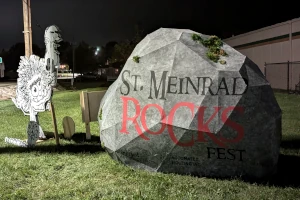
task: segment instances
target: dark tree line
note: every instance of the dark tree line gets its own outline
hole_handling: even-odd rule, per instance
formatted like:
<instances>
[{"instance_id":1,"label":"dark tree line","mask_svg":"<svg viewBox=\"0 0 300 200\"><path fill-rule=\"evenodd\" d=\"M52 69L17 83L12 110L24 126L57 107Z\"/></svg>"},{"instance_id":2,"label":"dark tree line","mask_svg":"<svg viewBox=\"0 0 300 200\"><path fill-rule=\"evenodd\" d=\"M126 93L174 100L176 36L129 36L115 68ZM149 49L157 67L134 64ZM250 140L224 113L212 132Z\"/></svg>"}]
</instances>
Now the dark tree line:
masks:
<instances>
[{"instance_id":1,"label":"dark tree line","mask_svg":"<svg viewBox=\"0 0 300 200\"><path fill-rule=\"evenodd\" d=\"M130 40L121 41L115 45L111 53L109 58L108 58L111 63L117 62L124 63L125 63L128 58L131 54L137 44L143 39L144 35L144 31L138 28L140 27L136 26L135 29L135 36Z\"/></svg>"},{"instance_id":2,"label":"dark tree line","mask_svg":"<svg viewBox=\"0 0 300 200\"><path fill-rule=\"evenodd\" d=\"M60 53L60 60L62 64L68 64L72 70L73 66L73 48L76 50L74 51L75 57L75 73L82 73L95 70L101 66L104 66L109 60L109 63L125 63L135 47L141 40L144 36L142 31L137 27L135 29L135 36L131 39L126 40L117 42L113 41L108 42L105 46L101 46L99 53L95 56L96 48L98 47L90 47L87 43L83 41L76 44L75 43L74 48L71 43L67 41L62 41L58 50ZM24 43L17 43L11 47L8 51L2 50L0 53L0 57L2 57L6 67L6 71L16 71L18 68L20 57L25 55L25 47ZM43 59L45 53L45 49L33 44L33 54L37 55Z\"/></svg>"},{"instance_id":3,"label":"dark tree line","mask_svg":"<svg viewBox=\"0 0 300 200\"><path fill-rule=\"evenodd\" d=\"M2 57L6 67L6 70L13 70L13 71L17 70L20 60L20 56L24 56L25 54L25 47L24 43L18 43L14 45L7 51L6 51L3 49L0 54L0 57ZM43 50L38 47L37 45L33 44L32 48L33 52L33 54L37 55L41 57L42 56L43 58Z\"/></svg>"}]
</instances>

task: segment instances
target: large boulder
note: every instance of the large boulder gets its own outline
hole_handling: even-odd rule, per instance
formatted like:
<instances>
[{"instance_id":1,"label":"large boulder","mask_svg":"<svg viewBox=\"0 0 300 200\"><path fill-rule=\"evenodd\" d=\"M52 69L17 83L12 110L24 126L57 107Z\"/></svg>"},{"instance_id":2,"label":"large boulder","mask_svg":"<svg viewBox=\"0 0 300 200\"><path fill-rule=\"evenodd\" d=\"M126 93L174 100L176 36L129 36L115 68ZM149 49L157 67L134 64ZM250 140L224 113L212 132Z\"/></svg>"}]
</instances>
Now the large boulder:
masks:
<instances>
[{"instance_id":1,"label":"large boulder","mask_svg":"<svg viewBox=\"0 0 300 200\"><path fill-rule=\"evenodd\" d=\"M274 96L272 89L257 65L236 50L225 44L221 47L228 55L222 54L220 58L223 62L212 61L207 53L209 49L202 41L208 41L210 37L188 30L168 29L162 28L145 37L136 47L127 61L117 80L110 86L100 104L99 114L100 136L103 144L112 158L132 167L145 169L150 171L183 174L188 174L211 177L225 177L242 176L258 178L273 174L276 170L278 160L281 137L281 111Z\"/></svg>"}]
</instances>

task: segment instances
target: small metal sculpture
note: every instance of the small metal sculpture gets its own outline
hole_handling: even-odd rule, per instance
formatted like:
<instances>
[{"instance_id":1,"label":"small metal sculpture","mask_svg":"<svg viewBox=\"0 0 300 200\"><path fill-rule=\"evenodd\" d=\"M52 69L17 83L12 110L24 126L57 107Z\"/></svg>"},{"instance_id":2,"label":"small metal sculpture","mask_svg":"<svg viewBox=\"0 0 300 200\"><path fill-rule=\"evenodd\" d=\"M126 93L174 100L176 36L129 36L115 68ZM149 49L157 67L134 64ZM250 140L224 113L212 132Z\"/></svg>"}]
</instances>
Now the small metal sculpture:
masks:
<instances>
[{"instance_id":1,"label":"small metal sculpture","mask_svg":"<svg viewBox=\"0 0 300 200\"><path fill-rule=\"evenodd\" d=\"M58 43L62 40L57 26L49 26L45 32L45 39L46 51L45 58L40 58L36 55L32 55L28 58L22 55L19 65L19 69L17 70L19 77L17 80L17 84L16 97L12 99L17 108L21 109L24 115L30 115L30 121L27 130L28 138L27 143L21 140L12 138L5 138L5 142L25 147L31 147L35 146L36 142L39 138L45 138L42 128L39 126L38 113L43 112L50 109L50 104L53 92L53 88L56 84L56 68L59 64L59 52L57 51Z\"/></svg>"},{"instance_id":2,"label":"small metal sculpture","mask_svg":"<svg viewBox=\"0 0 300 200\"><path fill-rule=\"evenodd\" d=\"M53 86L56 86L57 76L57 72L56 68L59 67L60 63L59 54L60 54L57 49L60 45L59 44L62 40L60 33L61 32L59 28L57 26L53 25L48 27L47 27L45 31L45 37L44 35L45 40L46 52L45 57L45 61L47 66L47 70L51 70L50 71L54 77L53 78L54 82L50 84Z\"/></svg>"}]
</instances>

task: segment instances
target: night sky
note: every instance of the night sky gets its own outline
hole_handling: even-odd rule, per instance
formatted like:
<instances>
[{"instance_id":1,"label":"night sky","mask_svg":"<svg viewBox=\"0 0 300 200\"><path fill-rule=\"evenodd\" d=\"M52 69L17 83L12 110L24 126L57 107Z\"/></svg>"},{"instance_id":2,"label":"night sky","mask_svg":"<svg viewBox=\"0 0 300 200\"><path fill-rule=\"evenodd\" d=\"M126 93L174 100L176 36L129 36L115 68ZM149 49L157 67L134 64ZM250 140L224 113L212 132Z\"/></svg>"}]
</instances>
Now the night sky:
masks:
<instances>
[{"instance_id":1,"label":"night sky","mask_svg":"<svg viewBox=\"0 0 300 200\"><path fill-rule=\"evenodd\" d=\"M31 0L33 38L33 42L43 48L44 31L47 26L54 24L58 26L62 31L62 36L65 41L84 41L93 46L104 45L110 41L119 41L125 39L131 39L134 34L134 26L138 25L145 33L149 33L161 27L170 28L183 28L190 29L205 34L212 34L220 36L223 39L230 36L239 34L292 19L300 17L300 13L294 1L281 1L277 2L267 0L253 1L233 1L229 0L225 1L199 0L195 1L189 0L87 0ZM23 32L23 19L22 0L0 0L0 49L7 49L16 43L24 41ZM36 25L38 22L41 28Z\"/></svg>"}]
</instances>

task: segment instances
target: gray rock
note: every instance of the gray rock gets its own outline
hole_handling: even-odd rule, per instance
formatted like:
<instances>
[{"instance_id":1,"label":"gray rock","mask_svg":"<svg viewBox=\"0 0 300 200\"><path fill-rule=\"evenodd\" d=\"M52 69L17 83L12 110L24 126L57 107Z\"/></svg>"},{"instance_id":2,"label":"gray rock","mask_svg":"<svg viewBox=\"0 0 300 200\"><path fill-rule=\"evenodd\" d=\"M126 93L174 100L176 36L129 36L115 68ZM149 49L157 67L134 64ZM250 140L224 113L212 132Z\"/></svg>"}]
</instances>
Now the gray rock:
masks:
<instances>
[{"instance_id":1,"label":"gray rock","mask_svg":"<svg viewBox=\"0 0 300 200\"><path fill-rule=\"evenodd\" d=\"M101 140L112 158L132 167L157 172L188 174L211 177L225 177L242 176L258 178L273 174L276 170L278 160L281 137L281 110L274 96L272 89L257 65L240 53L226 44L221 47L227 52L229 56L221 57L227 64L215 63L206 57L207 48L192 39L192 34L197 32L187 30L169 29L161 28L145 37L136 47L127 61L117 80L110 86L100 104L99 116L100 134ZM134 55L139 57L139 63L133 60ZM208 38L208 36L200 34L202 38Z\"/></svg>"}]
</instances>

